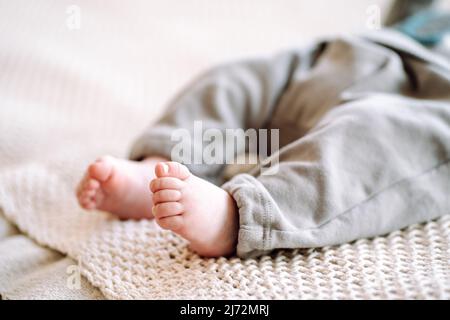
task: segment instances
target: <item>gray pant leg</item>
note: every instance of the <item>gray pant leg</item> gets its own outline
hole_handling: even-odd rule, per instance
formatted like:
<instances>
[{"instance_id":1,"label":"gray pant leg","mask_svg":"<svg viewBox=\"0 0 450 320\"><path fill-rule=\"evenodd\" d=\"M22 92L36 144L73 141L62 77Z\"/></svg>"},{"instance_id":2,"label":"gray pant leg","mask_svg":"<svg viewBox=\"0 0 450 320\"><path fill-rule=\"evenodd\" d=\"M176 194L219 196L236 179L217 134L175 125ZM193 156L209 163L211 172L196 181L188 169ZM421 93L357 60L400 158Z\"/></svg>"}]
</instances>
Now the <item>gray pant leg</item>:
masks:
<instances>
[{"instance_id":1,"label":"gray pant leg","mask_svg":"<svg viewBox=\"0 0 450 320\"><path fill-rule=\"evenodd\" d=\"M237 252L240 257L255 256L277 248L293 248L316 247L339 244L361 238L376 236L450 213L450 108L448 104L381 95L340 106L327 114L309 134L281 149L279 153L279 170L277 174L268 176L237 175L222 187L237 200L240 216L240 228Z\"/></svg>"}]
</instances>

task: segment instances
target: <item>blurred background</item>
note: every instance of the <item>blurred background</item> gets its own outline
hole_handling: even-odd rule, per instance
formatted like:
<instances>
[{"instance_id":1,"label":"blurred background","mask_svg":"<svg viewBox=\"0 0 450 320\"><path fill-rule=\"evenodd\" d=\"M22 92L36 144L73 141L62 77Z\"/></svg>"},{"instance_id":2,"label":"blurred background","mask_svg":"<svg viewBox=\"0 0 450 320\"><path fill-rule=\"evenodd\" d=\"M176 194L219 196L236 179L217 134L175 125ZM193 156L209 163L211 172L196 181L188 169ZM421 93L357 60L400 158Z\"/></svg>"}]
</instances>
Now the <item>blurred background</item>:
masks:
<instances>
[{"instance_id":1,"label":"blurred background","mask_svg":"<svg viewBox=\"0 0 450 320\"><path fill-rule=\"evenodd\" d=\"M270 55L287 48L297 47L319 37L350 33L361 33L379 28L387 18L393 2L389 0L225 0L167 0L163 1L63 0L0 0L0 165L14 165L26 160L49 157L56 138L65 143L65 156L75 156L83 150L125 156L132 139L147 125L159 115L163 107L175 93L197 74L212 65L251 56ZM438 5L450 8L450 0L443 0ZM86 140L86 129L92 138Z\"/></svg>"}]
</instances>

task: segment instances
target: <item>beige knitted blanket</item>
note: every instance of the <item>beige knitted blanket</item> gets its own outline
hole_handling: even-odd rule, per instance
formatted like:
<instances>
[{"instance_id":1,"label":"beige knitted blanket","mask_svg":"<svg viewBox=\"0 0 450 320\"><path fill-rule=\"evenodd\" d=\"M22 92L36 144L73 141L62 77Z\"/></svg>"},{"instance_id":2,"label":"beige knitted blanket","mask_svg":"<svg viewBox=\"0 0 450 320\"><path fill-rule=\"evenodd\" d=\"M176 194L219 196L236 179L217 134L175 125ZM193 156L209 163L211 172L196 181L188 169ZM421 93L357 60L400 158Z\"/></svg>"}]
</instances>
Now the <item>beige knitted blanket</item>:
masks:
<instances>
[{"instance_id":1,"label":"beige knitted blanket","mask_svg":"<svg viewBox=\"0 0 450 320\"><path fill-rule=\"evenodd\" d=\"M172 45L165 40L184 39L185 29L173 29L175 19L166 25L161 20L158 29L142 26L153 13L156 20L160 14L169 14L171 8L149 11L141 10L139 5L131 12L111 9L106 16L103 9L90 2L80 1L83 14L83 27L76 31L64 29L66 6L60 1L43 1L29 8L23 1L3 1L1 13L3 26L0 30L0 83L0 206L6 217L39 243L67 254L79 262L79 271L107 297L112 299L151 298L252 298L391 299L450 298L450 216L385 236L329 248L280 252L256 260L224 259L202 259L187 249L186 243L169 232L162 231L151 221L119 221L104 213L83 211L77 206L73 190L86 165L102 153L124 156L133 139L159 111L157 107L194 73L205 66L202 46L193 42L183 43L183 59L178 59L181 44ZM227 41L221 40L211 46L226 49L235 37L231 29ZM160 39L157 47L149 39ZM124 21L120 29L116 26L118 21ZM283 30L275 31L273 39ZM157 61L170 61L164 65Z\"/></svg>"},{"instance_id":2,"label":"beige knitted blanket","mask_svg":"<svg viewBox=\"0 0 450 320\"><path fill-rule=\"evenodd\" d=\"M225 259L202 259L187 249L185 243L179 238L168 232L158 230L151 221L121 222L99 213L87 213L77 208L72 191L74 181L70 177L76 163L61 161L59 165L31 164L3 170L0 175L0 202L7 216L37 241L66 253L78 260L81 273L107 297L114 299L142 299L205 298L227 299L231 298L302 299L414 299L429 298L450 299L449 267L450 217L446 216L437 221L411 227L384 237L316 250L301 250L281 252L255 260Z\"/></svg>"}]
</instances>

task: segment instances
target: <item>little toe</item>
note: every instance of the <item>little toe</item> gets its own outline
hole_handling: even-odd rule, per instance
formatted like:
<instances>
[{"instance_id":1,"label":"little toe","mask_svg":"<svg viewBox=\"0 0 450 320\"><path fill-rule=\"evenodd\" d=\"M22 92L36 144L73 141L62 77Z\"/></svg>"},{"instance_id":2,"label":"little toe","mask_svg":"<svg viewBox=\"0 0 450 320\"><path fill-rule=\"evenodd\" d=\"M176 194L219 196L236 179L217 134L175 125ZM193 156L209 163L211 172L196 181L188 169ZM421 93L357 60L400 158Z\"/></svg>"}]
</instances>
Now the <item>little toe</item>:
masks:
<instances>
[{"instance_id":1,"label":"little toe","mask_svg":"<svg viewBox=\"0 0 450 320\"><path fill-rule=\"evenodd\" d=\"M177 178L171 177L162 177L164 178L159 178L153 179L150 183L150 190L154 193L164 189L173 189L175 190L183 188L185 184L185 182Z\"/></svg>"},{"instance_id":2,"label":"little toe","mask_svg":"<svg viewBox=\"0 0 450 320\"><path fill-rule=\"evenodd\" d=\"M82 207L88 210L91 210L96 209L96 205L95 202L94 202L90 200L88 201L86 201Z\"/></svg>"},{"instance_id":3,"label":"little toe","mask_svg":"<svg viewBox=\"0 0 450 320\"><path fill-rule=\"evenodd\" d=\"M106 156L99 159L95 162L90 165L88 169L88 171L90 178L97 180L101 182L104 182L108 180L112 174L113 170L113 162L111 157L107 156Z\"/></svg>"},{"instance_id":4,"label":"little toe","mask_svg":"<svg viewBox=\"0 0 450 320\"><path fill-rule=\"evenodd\" d=\"M97 207L101 206L105 198L105 194L99 189L96 193L93 198L93 202L94 202L96 207Z\"/></svg>"},{"instance_id":5,"label":"little toe","mask_svg":"<svg viewBox=\"0 0 450 320\"><path fill-rule=\"evenodd\" d=\"M180 215L183 213L184 209L183 205L178 202L164 202L166 203L161 203L154 206L152 210L153 214L156 218L160 219L173 216Z\"/></svg>"},{"instance_id":6,"label":"little toe","mask_svg":"<svg viewBox=\"0 0 450 320\"><path fill-rule=\"evenodd\" d=\"M181 230L184 225L184 217L181 215L175 215L177 216L173 216L162 218L156 218L156 221L161 228L177 232Z\"/></svg>"},{"instance_id":7,"label":"little toe","mask_svg":"<svg viewBox=\"0 0 450 320\"><path fill-rule=\"evenodd\" d=\"M88 190L95 190L99 188L100 186L100 184L98 180L93 179L89 179L86 183L85 188Z\"/></svg>"},{"instance_id":8,"label":"little toe","mask_svg":"<svg viewBox=\"0 0 450 320\"><path fill-rule=\"evenodd\" d=\"M86 189L81 192L80 197L85 198L85 197L90 198L94 197L97 191L96 189Z\"/></svg>"},{"instance_id":9,"label":"little toe","mask_svg":"<svg viewBox=\"0 0 450 320\"><path fill-rule=\"evenodd\" d=\"M77 194L78 198L85 189L87 181L90 179L88 175L86 174L81 180L78 184L76 188L76 196Z\"/></svg>"},{"instance_id":10,"label":"little toe","mask_svg":"<svg viewBox=\"0 0 450 320\"><path fill-rule=\"evenodd\" d=\"M84 197L80 198L79 202L82 207L86 209L93 209L93 208L95 205L94 201L89 197Z\"/></svg>"},{"instance_id":11,"label":"little toe","mask_svg":"<svg viewBox=\"0 0 450 320\"><path fill-rule=\"evenodd\" d=\"M167 202L172 202L177 201L181 199L181 192L177 190L169 189L163 189L153 194L153 203L155 204Z\"/></svg>"},{"instance_id":12,"label":"little toe","mask_svg":"<svg viewBox=\"0 0 450 320\"><path fill-rule=\"evenodd\" d=\"M190 175L190 172L188 168L180 163L176 162L161 162L156 165L155 169L155 173L157 177L174 177L183 180L187 179Z\"/></svg>"}]
</instances>

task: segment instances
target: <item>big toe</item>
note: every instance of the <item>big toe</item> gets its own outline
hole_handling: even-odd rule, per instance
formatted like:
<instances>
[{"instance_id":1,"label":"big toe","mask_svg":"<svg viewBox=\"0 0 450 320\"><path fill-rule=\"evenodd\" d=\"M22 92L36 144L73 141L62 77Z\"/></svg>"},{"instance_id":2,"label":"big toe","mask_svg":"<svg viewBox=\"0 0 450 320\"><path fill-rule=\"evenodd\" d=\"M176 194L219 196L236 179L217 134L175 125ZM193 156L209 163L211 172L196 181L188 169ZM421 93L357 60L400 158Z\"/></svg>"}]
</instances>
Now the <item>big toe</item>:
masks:
<instances>
[{"instance_id":1,"label":"big toe","mask_svg":"<svg viewBox=\"0 0 450 320\"><path fill-rule=\"evenodd\" d=\"M113 171L113 158L109 156L105 156L100 158L90 165L88 169L89 175L90 177L99 181L103 182L107 181L110 177Z\"/></svg>"},{"instance_id":2,"label":"big toe","mask_svg":"<svg viewBox=\"0 0 450 320\"><path fill-rule=\"evenodd\" d=\"M187 179L191 174L188 168L180 163L176 162L161 162L157 164L155 168L155 172L156 176L160 178L165 177L172 177L177 178L183 180Z\"/></svg>"}]
</instances>

